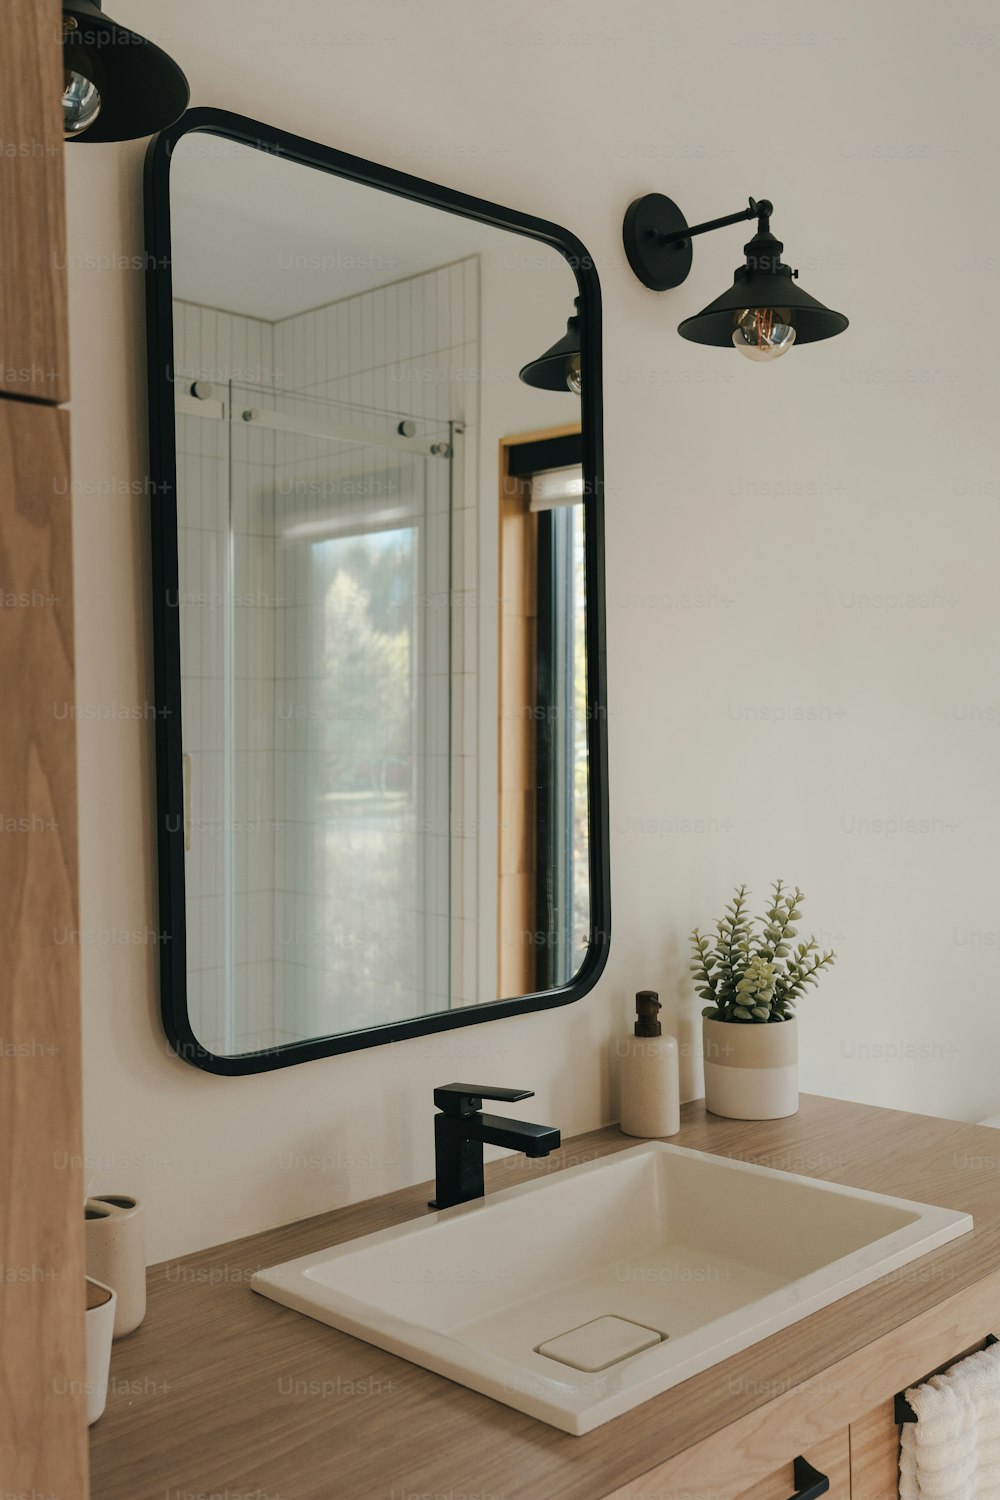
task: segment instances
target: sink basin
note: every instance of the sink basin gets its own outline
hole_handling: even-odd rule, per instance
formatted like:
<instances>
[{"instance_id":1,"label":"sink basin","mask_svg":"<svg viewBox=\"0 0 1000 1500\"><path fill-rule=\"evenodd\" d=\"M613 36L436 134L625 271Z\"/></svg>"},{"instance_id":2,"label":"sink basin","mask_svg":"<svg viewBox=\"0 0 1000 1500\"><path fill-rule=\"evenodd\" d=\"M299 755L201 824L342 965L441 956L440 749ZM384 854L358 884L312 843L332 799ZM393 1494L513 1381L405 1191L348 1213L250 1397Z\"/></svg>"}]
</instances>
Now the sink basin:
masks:
<instances>
[{"instance_id":1,"label":"sink basin","mask_svg":"<svg viewBox=\"0 0 1000 1500\"><path fill-rule=\"evenodd\" d=\"M256 1273L253 1290L578 1436L973 1228L968 1214L823 1182L659 1142L651 1142Z\"/></svg>"}]
</instances>

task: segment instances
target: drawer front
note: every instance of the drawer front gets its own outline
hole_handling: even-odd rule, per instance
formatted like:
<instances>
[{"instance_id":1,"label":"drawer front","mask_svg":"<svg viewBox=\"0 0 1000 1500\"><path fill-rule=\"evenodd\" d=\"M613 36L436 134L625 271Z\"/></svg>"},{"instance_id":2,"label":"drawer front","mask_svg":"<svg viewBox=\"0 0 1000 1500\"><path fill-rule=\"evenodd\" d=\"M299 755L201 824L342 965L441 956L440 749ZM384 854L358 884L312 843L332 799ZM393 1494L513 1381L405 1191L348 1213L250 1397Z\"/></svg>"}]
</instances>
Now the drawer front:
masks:
<instances>
[{"instance_id":1,"label":"drawer front","mask_svg":"<svg viewBox=\"0 0 1000 1500\"><path fill-rule=\"evenodd\" d=\"M889 1400L882 1403L850 1427L851 1457L852 1500L898 1500L899 1488L899 1450L900 1430L895 1421L893 1401Z\"/></svg>"},{"instance_id":2,"label":"drawer front","mask_svg":"<svg viewBox=\"0 0 1000 1500\"><path fill-rule=\"evenodd\" d=\"M829 1479L829 1487L824 1500L853 1500L851 1488L851 1452L849 1434L846 1430L810 1448L802 1454L812 1468ZM739 1493L733 1500L790 1500L799 1493L795 1486L793 1461L789 1460L766 1479ZM709 1484L708 1491L714 1498L715 1493Z\"/></svg>"},{"instance_id":3,"label":"drawer front","mask_svg":"<svg viewBox=\"0 0 1000 1500\"><path fill-rule=\"evenodd\" d=\"M791 1500L803 1491L795 1483L793 1456L775 1469L768 1477L747 1488L739 1487L740 1453L729 1446L714 1445L698 1455L697 1463L686 1464L681 1474L672 1460L608 1495L605 1500ZM845 1429L805 1449L801 1455L811 1467L830 1480L823 1500L851 1500L850 1433Z\"/></svg>"}]
</instances>

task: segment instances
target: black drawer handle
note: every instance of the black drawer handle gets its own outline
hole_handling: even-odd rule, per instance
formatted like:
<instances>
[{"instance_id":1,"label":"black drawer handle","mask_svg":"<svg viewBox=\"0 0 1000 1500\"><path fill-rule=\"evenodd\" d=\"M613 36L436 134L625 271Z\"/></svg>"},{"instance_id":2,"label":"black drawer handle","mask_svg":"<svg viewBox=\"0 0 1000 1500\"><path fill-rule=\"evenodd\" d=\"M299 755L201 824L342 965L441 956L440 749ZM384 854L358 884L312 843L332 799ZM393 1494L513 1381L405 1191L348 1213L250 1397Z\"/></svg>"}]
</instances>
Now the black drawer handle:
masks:
<instances>
[{"instance_id":1,"label":"black drawer handle","mask_svg":"<svg viewBox=\"0 0 1000 1500\"><path fill-rule=\"evenodd\" d=\"M796 1491L790 1500L816 1500L830 1490L830 1479L818 1471L804 1458L800 1456L794 1459L793 1474Z\"/></svg>"}]
</instances>

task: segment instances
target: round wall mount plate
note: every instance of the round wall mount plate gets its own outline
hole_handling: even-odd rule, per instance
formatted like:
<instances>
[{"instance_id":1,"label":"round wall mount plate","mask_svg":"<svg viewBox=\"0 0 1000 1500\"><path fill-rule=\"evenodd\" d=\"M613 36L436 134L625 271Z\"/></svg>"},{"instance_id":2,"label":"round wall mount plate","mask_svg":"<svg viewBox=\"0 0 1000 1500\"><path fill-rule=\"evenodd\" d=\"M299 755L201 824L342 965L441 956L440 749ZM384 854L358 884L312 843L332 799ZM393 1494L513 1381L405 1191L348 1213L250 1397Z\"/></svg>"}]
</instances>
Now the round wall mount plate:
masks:
<instances>
[{"instance_id":1,"label":"round wall mount plate","mask_svg":"<svg viewBox=\"0 0 1000 1500\"><path fill-rule=\"evenodd\" d=\"M626 212L623 228L623 242L630 266L643 284L654 290L663 291L680 285L688 275L692 261L692 246L690 238L669 244L663 244L663 236L673 234L688 227L686 219L676 204L664 195L652 193L635 200Z\"/></svg>"}]
</instances>

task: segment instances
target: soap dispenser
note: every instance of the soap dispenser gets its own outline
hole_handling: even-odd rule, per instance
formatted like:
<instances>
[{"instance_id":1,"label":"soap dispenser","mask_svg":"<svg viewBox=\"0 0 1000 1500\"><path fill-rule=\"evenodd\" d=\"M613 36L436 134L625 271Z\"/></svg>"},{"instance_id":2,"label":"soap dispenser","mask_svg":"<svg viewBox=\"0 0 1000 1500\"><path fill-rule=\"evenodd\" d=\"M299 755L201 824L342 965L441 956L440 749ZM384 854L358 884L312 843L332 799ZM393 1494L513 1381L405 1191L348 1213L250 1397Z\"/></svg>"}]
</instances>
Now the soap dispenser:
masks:
<instances>
[{"instance_id":1,"label":"soap dispenser","mask_svg":"<svg viewBox=\"0 0 1000 1500\"><path fill-rule=\"evenodd\" d=\"M679 1066L677 1041L671 1036L663 1036L658 1016L661 1006L656 992L644 990L637 993L634 1035L619 1043L621 1107L620 1129L626 1134L647 1138L659 1138L676 1134L680 1130Z\"/></svg>"}]
</instances>

